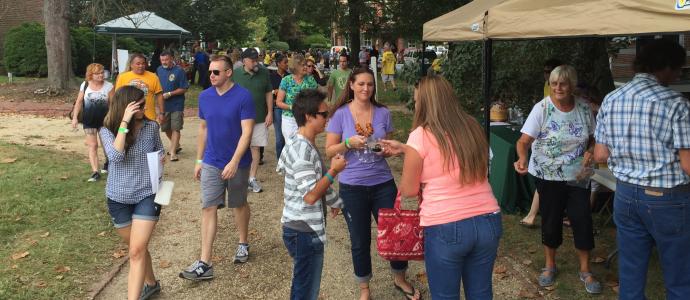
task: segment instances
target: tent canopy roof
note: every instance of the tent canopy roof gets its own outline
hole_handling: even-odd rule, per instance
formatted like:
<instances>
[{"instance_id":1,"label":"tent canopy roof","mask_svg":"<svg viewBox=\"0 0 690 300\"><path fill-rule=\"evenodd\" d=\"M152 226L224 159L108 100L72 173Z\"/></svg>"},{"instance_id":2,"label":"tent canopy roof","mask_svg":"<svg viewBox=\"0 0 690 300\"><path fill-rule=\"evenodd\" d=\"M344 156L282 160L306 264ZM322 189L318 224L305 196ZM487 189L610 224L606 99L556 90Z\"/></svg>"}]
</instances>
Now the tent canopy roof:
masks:
<instances>
[{"instance_id":1,"label":"tent canopy roof","mask_svg":"<svg viewBox=\"0 0 690 300\"><path fill-rule=\"evenodd\" d=\"M589 36L614 36L686 32L690 31L690 1L680 0L558 0L475 0L453 11L425 23L423 27L423 41L451 41L491 39L520 39Z\"/></svg>"},{"instance_id":2,"label":"tent canopy roof","mask_svg":"<svg viewBox=\"0 0 690 300\"><path fill-rule=\"evenodd\" d=\"M179 26L159 16L152 12L142 11L137 13L121 17L96 26L95 31L102 34L132 35L135 36L153 38L176 38L182 36L189 36L191 33Z\"/></svg>"}]
</instances>

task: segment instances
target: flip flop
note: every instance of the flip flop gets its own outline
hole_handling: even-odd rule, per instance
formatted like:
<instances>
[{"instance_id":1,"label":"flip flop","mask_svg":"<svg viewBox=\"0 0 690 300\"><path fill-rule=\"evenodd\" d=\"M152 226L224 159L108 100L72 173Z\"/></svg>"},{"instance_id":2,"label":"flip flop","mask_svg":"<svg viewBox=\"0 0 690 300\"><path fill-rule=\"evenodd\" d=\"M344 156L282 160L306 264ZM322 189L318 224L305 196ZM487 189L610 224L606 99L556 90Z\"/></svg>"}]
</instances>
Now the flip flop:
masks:
<instances>
[{"instance_id":1,"label":"flip flop","mask_svg":"<svg viewBox=\"0 0 690 300\"><path fill-rule=\"evenodd\" d=\"M170 161L175 162L175 161L179 161L179 159L176 155L175 157L172 157L171 156Z\"/></svg>"},{"instance_id":2,"label":"flip flop","mask_svg":"<svg viewBox=\"0 0 690 300\"><path fill-rule=\"evenodd\" d=\"M412 291L410 292L405 291L403 288L395 283L394 282L394 287L403 294L406 298L407 299L414 299L415 295L417 292L417 290L410 284L411 288L412 286ZM419 299L421 300L421 292L420 295Z\"/></svg>"}]
</instances>

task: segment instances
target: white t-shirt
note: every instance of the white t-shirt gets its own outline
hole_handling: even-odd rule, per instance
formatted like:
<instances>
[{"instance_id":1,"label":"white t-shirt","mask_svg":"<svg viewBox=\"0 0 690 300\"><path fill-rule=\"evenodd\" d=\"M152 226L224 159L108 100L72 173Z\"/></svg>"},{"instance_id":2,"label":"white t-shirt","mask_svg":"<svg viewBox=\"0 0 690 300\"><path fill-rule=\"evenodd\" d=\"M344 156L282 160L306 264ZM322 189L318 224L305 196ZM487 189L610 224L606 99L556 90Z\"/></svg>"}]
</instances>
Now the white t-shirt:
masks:
<instances>
[{"instance_id":1,"label":"white t-shirt","mask_svg":"<svg viewBox=\"0 0 690 300\"><path fill-rule=\"evenodd\" d=\"M85 82L81 82L80 91L84 91L84 107L89 107L95 104L103 104L107 105L108 95L113 88L113 84L105 80L101 89L97 91L93 90L91 85L87 86L85 92L84 90Z\"/></svg>"},{"instance_id":2,"label":"white t-shirt","mask_svg":"<svg viewBox=\"0 0 690 300\"><path fill-rule=\"evenodd\" d=\"M534 106L521 130L521 132L535 139L532 145L532 154L530 158L528 169L529 173L540 179L555 181L567 181L574 180L581 167L582 157L587 148L587 143L595 128L595 120L589 105L581 98L575 98L575 107L570 112L563 112L557 109L549 96L548 96Z\"/></svg>"}]
</instances>

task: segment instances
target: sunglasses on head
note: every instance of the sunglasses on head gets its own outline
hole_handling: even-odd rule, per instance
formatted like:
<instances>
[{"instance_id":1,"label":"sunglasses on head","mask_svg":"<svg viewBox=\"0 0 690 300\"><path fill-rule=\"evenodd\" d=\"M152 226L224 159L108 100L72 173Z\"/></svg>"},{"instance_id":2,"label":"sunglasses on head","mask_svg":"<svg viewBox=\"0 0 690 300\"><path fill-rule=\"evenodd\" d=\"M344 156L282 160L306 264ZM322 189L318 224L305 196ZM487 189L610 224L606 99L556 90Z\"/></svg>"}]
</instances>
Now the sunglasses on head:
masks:
<instances>
[{"instance_id":1,"label":"sunglasses on head","mask_svg":"<svg viewBox=\"0 0 690 300\"><path fill-rule=\"evenodd\" d=\"M227 69L223 70L209 70L209 73L215 75L215 76L219 76L221 72L227 71Z\"/></svg>"},{"instance_id":2,"label":"sunglasses on head","mask_svg":"<svg viewBox=\"0 0 690 300\"><path fill-rule=\"evenodd\" d=\"M315 115L319 115L323 117L324 119L329 117L329 112L327 111L318 111L320 112L316 112Z\"/></svg>"}]
</instances>

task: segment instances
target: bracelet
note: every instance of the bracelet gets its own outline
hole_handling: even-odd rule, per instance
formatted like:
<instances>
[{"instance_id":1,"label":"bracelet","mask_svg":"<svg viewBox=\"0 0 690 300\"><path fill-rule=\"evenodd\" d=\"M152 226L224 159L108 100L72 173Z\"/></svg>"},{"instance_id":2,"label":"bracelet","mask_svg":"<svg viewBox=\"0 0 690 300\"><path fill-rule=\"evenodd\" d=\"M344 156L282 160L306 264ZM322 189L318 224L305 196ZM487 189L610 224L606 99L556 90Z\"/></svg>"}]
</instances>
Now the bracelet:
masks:
<instances>
[{"instance_id":1,"label":"bracelet","mask_svg":"<svg viewBox=\"0 0 690 300\"><path fill-rule=\"evenodd\" d=\"M125 134L129 132L129 129L127 129L129 128L119 127L118 132L122 133L126 133Z\"/></svg>"},{"instance_id":2,"label":"bracelet","mask_svg":"<svg viewBox=\"0 0 690 300\"><path fill-rule=\"evenodd\" d=\"M197 159L196 162L198 164L200 164L204 161L201 159Z\"/></svg>"},{"instance_id":3,"label":"bracelet","mask_svg":"<svg viewBox=\"0 0 690 300\"><path fill-rule=\"evenodd\" d=\"M327 177L328 181L329 179L330 184L333 184L334 182L334 178L330 173L326 172L324 176Z\"/></svg>"},{"instance_id":4,"label":"bracelet","mask_svg":"<svg viewBox=\"0 0 690 300\"><path fill-rule=\"evenodd\" d=\"M128 125L128 121L126 121L122 120L121 123L123 122Z\"/></svg>"},{"instance_id":5,"label":"bracelet","mask_svg":"<svg viewBox=\"0 0 690 300\"><path fill-rule=\"evenodd\" d=\"M351 149L351 145L349 143L349 138L346 138L344 144L345 142L345 146L347 149Z\"/></svg>"},{"instance_id":6,"label":"bracelet","mask_svg":"<svg viewBox=\"0 0 690 300\"><path fill-rule=\"evenodd\" d=\"M293 106L292 104L288 104L289 110L292 110Z\"/></svg>"}]
</instances>

